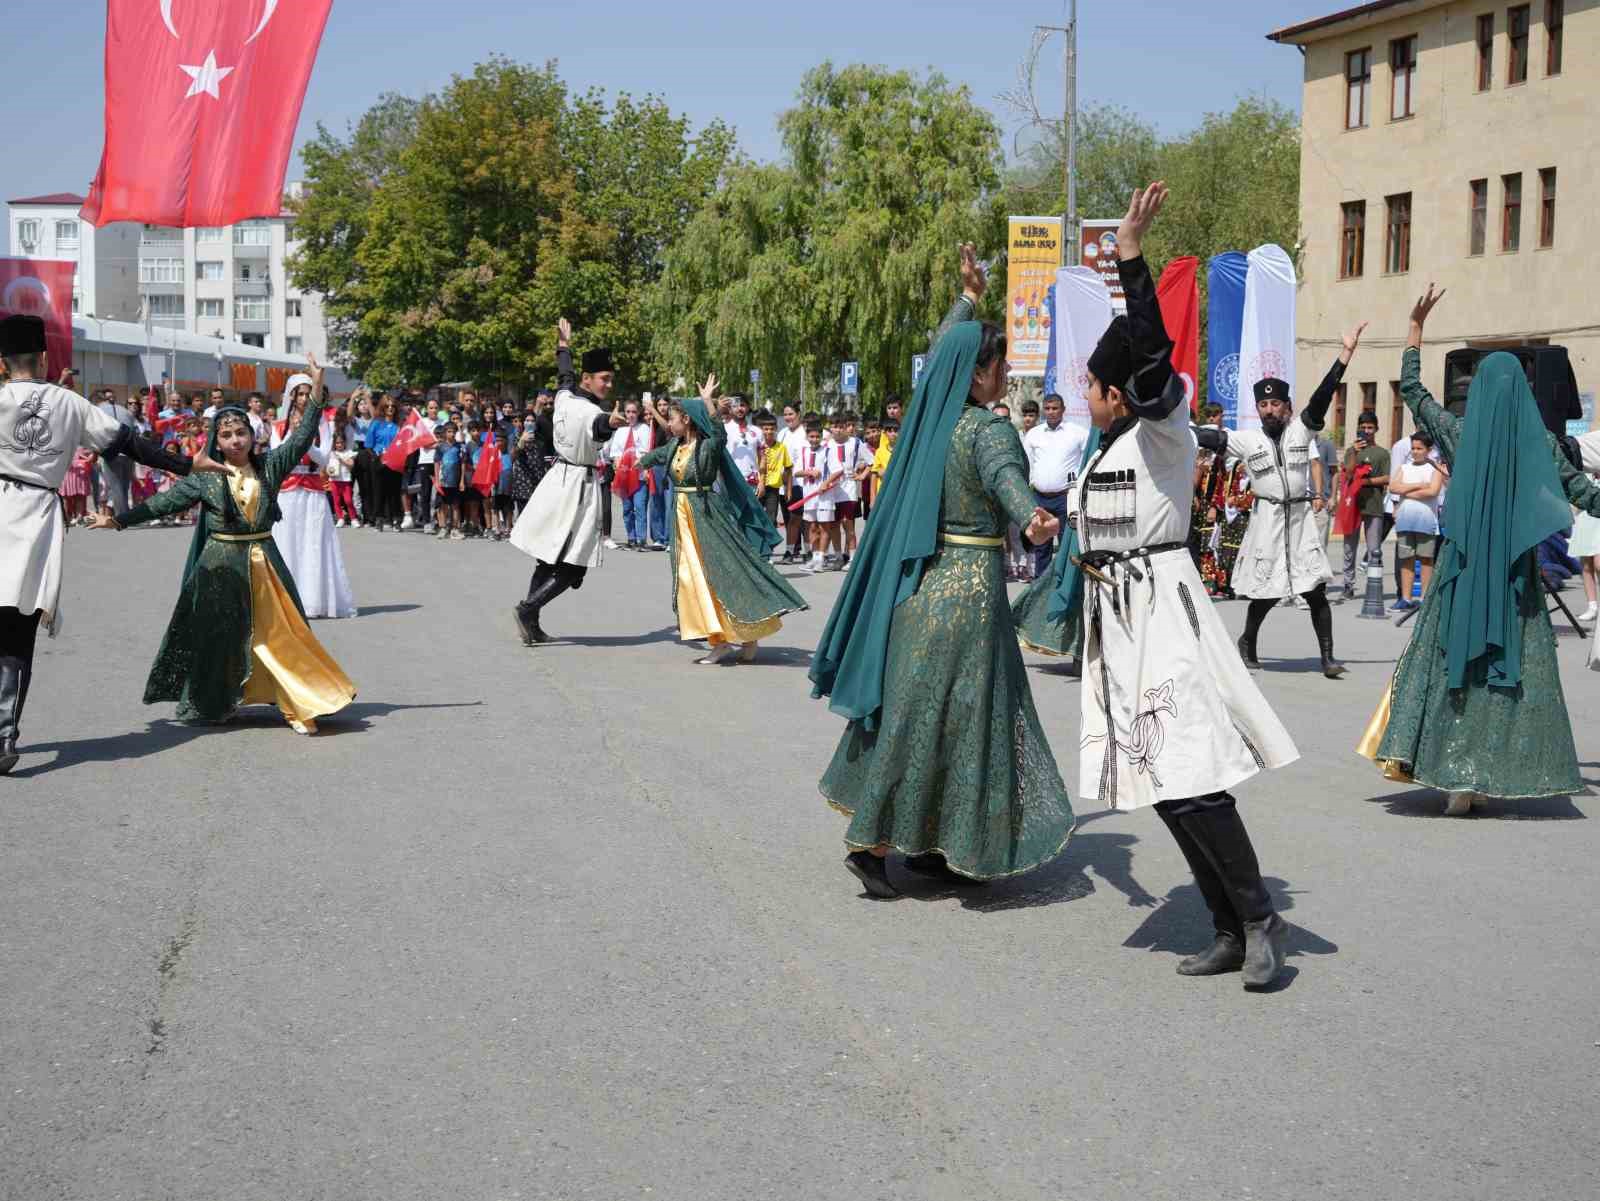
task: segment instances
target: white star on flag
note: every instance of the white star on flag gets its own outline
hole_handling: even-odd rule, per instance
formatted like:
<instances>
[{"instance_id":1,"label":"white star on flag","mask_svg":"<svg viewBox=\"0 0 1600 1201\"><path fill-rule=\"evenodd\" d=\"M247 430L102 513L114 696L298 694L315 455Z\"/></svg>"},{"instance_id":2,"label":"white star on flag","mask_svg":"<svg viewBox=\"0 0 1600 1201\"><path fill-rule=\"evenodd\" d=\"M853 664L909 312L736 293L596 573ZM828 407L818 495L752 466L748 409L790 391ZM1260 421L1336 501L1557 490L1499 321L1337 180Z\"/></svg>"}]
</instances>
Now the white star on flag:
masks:
<instances>
[{"instance_id":1,"label":"white star on flag","mask_svg":"<svg viewBox=\"0 0 1600 1201\"><path fill-rule=\"evenodd\" d=\"M180 69L190 76L192 82L184 98L193 97L203 93L220 100L218 86L221 81L234 71L234 67L219 67L216 62L214 51L208 53L205 62L199 66L180 65Z\"/></svg>"}]
</instances>

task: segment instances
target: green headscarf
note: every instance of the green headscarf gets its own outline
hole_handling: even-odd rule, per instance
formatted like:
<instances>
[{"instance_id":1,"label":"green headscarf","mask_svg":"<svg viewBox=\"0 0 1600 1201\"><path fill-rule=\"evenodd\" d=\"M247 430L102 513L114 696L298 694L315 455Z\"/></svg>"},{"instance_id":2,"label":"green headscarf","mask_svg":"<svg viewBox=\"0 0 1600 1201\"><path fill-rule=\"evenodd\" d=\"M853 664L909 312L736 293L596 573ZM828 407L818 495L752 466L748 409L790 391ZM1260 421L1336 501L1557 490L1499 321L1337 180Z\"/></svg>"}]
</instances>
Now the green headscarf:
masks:
<instances>
[{"instance_id":1,"label":"green headscarf","mask_svg":"<svg viewBox=\"0 0 1600 1201\"><path fill-rule=\"evenodd\" d=\"M1571 514L1549 446L1549 438L1522 367L1513 355L1498 351L1483 359L1470 385L1464 426L1451 471L1448 501L1448 531L1433 584L1440 612L1439 641L1446 656L1448 688L1463 688L1470 676L1493 687L1517 687L1522 677L1521 606L1531 579L1524 556L1535 553L1540 541L1572 525Z\"/></svg>"},{"instance_id":2,"label":"green headscarf","mask_svg":"<svg viewBox=\"0 0 1600 1201\"><path fill-rule=\"evenodd\" d=\"M213 527L207 508L202 504L198 508L194 535L185 565L182 580L187 585L197 568ZM217 442L220 425L223 419L230 417L239 419L254 433L247 410L230 405L218 408L212 417L205 446L205 455L217 462L223 461ZM242 515L237 510L230 489L224 488L224 505L228 521L242 521ZM264 448L252 437L251 460L259 471ZM282 518L275 496L262 498L271 506L271 519L274 524Z\"/></svg>"},{"instance_id":3,"label":"green headscarf","mask_svg":"<svg viewBox=\"0 0 1600 1201\"><path fill-rule=\"evenodd\" d=\"M1081 602L1082 588L1082 572L1073 561L1080 548L1076 528L1062 522L1061 544L1052 567L1054 582L1046 608L1046 620L1063 623ZM1080 471L1090 463L1100 447L1103 431L1092 427L1079 466Z\"/></svg>"},{"instance_id":4,"label":"green headscarf","mask_svg":"<svg viewBox=\"0 0 1600 1201\"><path fill-rule=\"evenodd\" d=\"M857 552L814 655L810 673L814 697L831 696L830 710L875 730L881 705L893 609L916 592L927 560L936 552L943 480L950 443L969 396L983 327L977 321L953 324L938 343L922 375Z\"/></svg>"},{"instance_id":5,"label":"green headscarf","mask_svg":"<svg viewBox=\"0 0 1600 1201\"><path fill-rule=\"evenodd\" d=\"M759 556L766 557L781 539L772 522L726 448L724 430L705 402L700 397L690 397L680 402L686 416L704 438L724 440L718 469L723 498L731 506L733 519L750 546Z\"/></svg>"}]
</instances>

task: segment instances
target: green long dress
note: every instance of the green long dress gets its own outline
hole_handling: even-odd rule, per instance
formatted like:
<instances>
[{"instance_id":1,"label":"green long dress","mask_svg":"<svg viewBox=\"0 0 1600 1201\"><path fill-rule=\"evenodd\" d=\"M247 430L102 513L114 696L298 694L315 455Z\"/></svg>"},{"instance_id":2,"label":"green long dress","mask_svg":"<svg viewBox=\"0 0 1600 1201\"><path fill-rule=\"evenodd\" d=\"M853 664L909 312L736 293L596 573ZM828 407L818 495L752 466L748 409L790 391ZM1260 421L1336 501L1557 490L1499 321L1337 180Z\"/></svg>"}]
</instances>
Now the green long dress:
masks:
<instances>
[{"instance_id":1,"label":"green long dress","mask_svg":"<svg viewBox=\"0 0 1600 1201\"><path fill-rule=\"evenodd\" d=\"M713 643L751 641L774 633L783 614L808 609L807 603L752 545L735 519L728 497L712 488L720 479L730 488L723 469L727 437L718 420L711 435L703 434L692 443L675 438L638 459L639 472L667 465L673 486L669 541L673 611L683 639L709 638ZM779 540L774 530L771 544Z\"/></svg>"},{"instance_id":2,"label":"green long dress","mask_svg":"<svg viewBox=\"0 0 1600 1201\"><path fill-rule=\"evenodd\" d=\"M200 472L178 479L174 487L129 510L118 522L125 528L201 506L199 523L172 618L149 674L143 698L145 704L177 701L179 720L221 721L242 703L253 668L254 632L251 563L253 552L259 550L304 624L304 612L292 576L271 539L232 542L224 539L270 532L278 515L276 499L281 482L306 453L315 437L322 409L311 404L285 442L255 460L262 493L253 520L245 518L230 489L228 475ZM291 648L284 661L291 667L303 660L304 646ZM215 456L215 420L209 453ZM302 711L301 717L314 717L322 714Z\"/></svg>"},{"instance_id":3,"label":"green long dress","mask_svg":"<svg viewBox=\"0 0 1600 1201\"><path fill-rule=\"evenodd\" d=\"M1069 797L1038 721L1007 599L1001 547L943 543L928 564L915 593L894 609L878 727L874 733L857 720L849 723L819 787L830 804L852 817L845 840L854 849L888 844L906 854L941 850L952 869L971 878L990 879L1025 872L1059 855L1074 825ZM945 465L939 525L942 534L1002 540L1009 523L1028 524L1035 509L1021 440L1009 421L970 404L957 421Z\"/></svg>"},{"instance_id":4,"label":"green long dress","mask_svg":"<svg viewBox=\"0 0 1600 1201\"><path fill-rule=\"evenodd\" d=\"M1522 635L1522 682L1515 688L1501 688L1473 682L1459 689L1448 689L1445 651L1440 645L1438 591L1431 587L1415 622L1415 628L1394 672L1387 725L1376 750L1377 761L1393 765L1395 776L1444 791L1475 791L1492 797L1527 798L1567 795L1583 791L1569 717L1560 681L1556 638L1547 611L1545 593L1538 579L1537 550L1526 552L1516 568L1527 576L1519 612ZM1420 353L1409 347L1403 355L1401 393L1419 429L1431 435L1446 464L1454 464L1463 421L1439 406L1420 380ZM1551 435L1545 434L1569 502L1600 516L1600 490L1568 461Z\"/></svg>"}]
</instances>

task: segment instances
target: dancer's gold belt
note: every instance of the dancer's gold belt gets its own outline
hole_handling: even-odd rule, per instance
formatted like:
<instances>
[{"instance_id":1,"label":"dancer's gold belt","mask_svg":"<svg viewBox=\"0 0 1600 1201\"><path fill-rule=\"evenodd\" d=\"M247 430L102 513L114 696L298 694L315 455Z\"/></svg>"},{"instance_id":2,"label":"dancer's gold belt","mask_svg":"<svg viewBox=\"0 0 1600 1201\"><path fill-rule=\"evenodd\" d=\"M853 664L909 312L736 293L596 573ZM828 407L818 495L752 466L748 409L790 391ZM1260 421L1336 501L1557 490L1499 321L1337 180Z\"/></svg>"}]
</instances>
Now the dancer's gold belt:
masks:
<instances>
[{"instance_id":1,"label":"dancer's gold belt","mask_svg":"<svg viewBox=\"0 0 1600 1201\"><path fill-rule=\"evenodd\" d=\"M966 535L940 531L938 535L938 541L942 544L958 546L976 547L995 550L1002 549L1005 545L1005 539L1001 536L988 536Z\"/></svg>"},{"instance_id":2,"label":"dancer's gold belt","mask_svg":"<svg viewBox=\"0 0 1600 1201\"><path fill-rule=\"evenodd\" d=\"M242 542L252 542L270 540L273 536L270 530L255 533L233 534L218 532L211 532L210 537L218 541L231 543Z\"/></svg>"}]
</instances>

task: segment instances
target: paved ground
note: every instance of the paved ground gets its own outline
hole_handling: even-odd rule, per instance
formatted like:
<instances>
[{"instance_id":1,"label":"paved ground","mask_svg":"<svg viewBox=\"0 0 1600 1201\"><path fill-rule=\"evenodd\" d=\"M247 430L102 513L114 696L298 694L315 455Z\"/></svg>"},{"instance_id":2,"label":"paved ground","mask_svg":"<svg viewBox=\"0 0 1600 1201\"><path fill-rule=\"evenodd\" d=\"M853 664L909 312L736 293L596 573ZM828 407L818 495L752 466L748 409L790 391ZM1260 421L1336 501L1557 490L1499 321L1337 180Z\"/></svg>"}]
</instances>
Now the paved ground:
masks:
<instances>
[{"instance_id":1,"label":"paved ground","mask_svg":"<svg viewBox=\"0 0 1600 1201\"><path fill-rule=\"evenodd\" d=\"M525 583L527 562L510 547L351 532L345 546L363 615L316 628L362 689L358 704L309 741L264 715L224 731L183 728L138 698L175 592L188 532L151 530L70 538L68 632L40 656L19 769L0 789L0 1197L22 1199L675 1199L988 1198L1572 1198L1594 1196L1600 930L1593 918L1600 803L1591 798L1498 806L1468 821L1437 818L1438 796L1390 786L1351 752L1406 633L1336 611L1347 680L1312 675L1306 616L1275 612L1262 635L1263 685L1301 744L1302 760L1243 789L1243 805L1276 894L1295 924L1291 978L1275 995L1243 994L1237 976L1185 981L1172 967L1209 929L1177 850L1151 815L1087 814L1061 860L1017 881L959 894L923 886L898 904L869 904L840 866L842 821L814 791L842 724L808 696L804 666L840 577L801 579L816 608L786 626L756 667L701 668L672 637L662 556L621 554L546 617L563 642L530 652L513 642L507 609ZM1561 651L1586 774L1600 784L1599 682L1570 636ZM1064 773L1074 780L1079 688L1040 662L1032 682Z\"/></svg>"}]
</instances>

